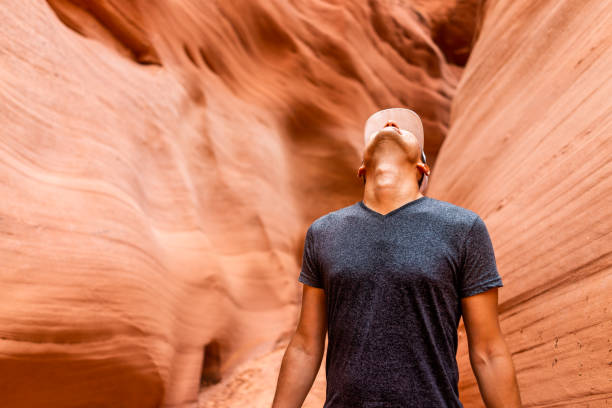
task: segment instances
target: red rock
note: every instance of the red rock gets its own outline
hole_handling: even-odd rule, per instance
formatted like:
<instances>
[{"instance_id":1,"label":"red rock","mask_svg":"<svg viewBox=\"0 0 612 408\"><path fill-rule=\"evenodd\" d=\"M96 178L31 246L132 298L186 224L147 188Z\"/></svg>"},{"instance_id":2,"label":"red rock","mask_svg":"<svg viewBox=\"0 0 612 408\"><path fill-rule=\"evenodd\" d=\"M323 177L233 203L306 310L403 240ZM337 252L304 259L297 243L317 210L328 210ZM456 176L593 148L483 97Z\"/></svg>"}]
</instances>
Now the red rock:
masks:
<instances>
[{"instance_id":1,"label":"red rock","mask_svg":"<svg viewBox=\"0 0 612 408\"><path fill-rule=\"evenodd\" d=\"M520 2L487 2L479 21L473 21L476 1L350 2L242 2L53 0L29 3L7 0L0 5L0 124L0 283L0 385L0 406L196 406L202 376L207 383L199 404L208 407L268 406L275 386L274 361L280 364L282 346L295 326L299 303L298 271L305 228L317 216L360 199L361 187L356 173L361 157L363 121L379 107L406 106L418 111L424 119L428 159L434 164L429 194L473 209L482 215L490 229L505 287L500 292L501 324L514 357L524 402L533 406L603 404L609 399L609 282L610 178L609 31L604 24L611 11L606 2L557 2L527 6ZM467 407L480 404L463 341L460 349L461 393ZM319 406L324 396L323 368L305 406ZM466 61L451 119L449 105ZM470 54L475 23L481 26L475 50ZM451 132L436 160L451 121Z\"/></svg>"},{"instance_id":2,"label":"red rock","mask_svg":"<svg viewBox=\"0 0 612 408\"><path fill-rule=\"evenodd\" d=\"M446 64L445 55L464 53L474 22L467 21L459 43L438 48L427 25L441 33L450 11L432 6L362 1L342 5L331 2L244 2L53 0L29 3L10 0L1 3L0 119L4 129L0 135L0 278L3 290L0 309L0 406L141 406L194 406L202 377L209 384L235 376L246 362L269 351L295 327L300 289L297 277L305 228L319 214L357 200L362 187L355 173L361 162L362 124L377 107L405 105L422 113L428 135L427 155L433 162L448 127L450 102L462 67Z\"/></svg>"},{"instance_id":3,"label":"red rock","mask_svg":"<svg viewBox=\"0 0 612 408\"><path fill-rule=\"evenodd\" d=\"M504 287L499 290L500 324L513 357L524 406L553 407L604 407L612 402L610 351L612 284L610 271L611 257L612 206L609 199L612 189L610 158L612 150L612 118L610 68L612 64L612 33L608 23L612 14L610 3L594 1L581 2L563 1L535 4L507 0L486 3L483 25L458 87L452 110L450 131L440 151L427 195L453 202L477 211L486 222L491 234ZM466 407L483 406L469 363L462 323L458 357L460 372L460 396Z\"/></svg>"}]
</instances>

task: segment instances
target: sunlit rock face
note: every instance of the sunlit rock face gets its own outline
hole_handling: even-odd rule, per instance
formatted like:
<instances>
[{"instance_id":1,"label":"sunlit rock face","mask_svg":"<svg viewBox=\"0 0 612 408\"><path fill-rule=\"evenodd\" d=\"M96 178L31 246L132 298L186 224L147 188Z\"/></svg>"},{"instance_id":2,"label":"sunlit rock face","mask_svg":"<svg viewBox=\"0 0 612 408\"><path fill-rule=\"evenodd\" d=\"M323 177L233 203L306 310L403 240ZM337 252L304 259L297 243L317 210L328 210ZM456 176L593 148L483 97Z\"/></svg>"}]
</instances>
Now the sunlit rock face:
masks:
<instances>
[{"instance_id":1,"label":"sunlit rock face","mask_svg":"<svg viewBox=\"0 0 612 408\"><path fill-rule=\"evenodd\" d=\"M356 175L361 159L363 121L377 109L404 105L422 114L427 141L426 152L432 165L448 129L451 99L468 56L476 22L475 2L373 1L338 2L306 1L118 1L54 0L35 2L8 0L0 3L0 235L0 407L120 407L195 406L200 392L202 405L234 407L240 392L225 392L219 386L235 379L262 391L258 398L244 399L244 406L268 406L276 375L240 377L247 362L279 364L279 351L296 325L301 287L297 281L305 228L315 217L359 200L362 187Z\"/></svg>"},{"instance_id":2,"label":"sunlit rock face","mask_svg":"<svg viewBox=\"0 0 612 408\"><path fill-rule=\"evenodd\" d=\"M607 406L612 402L610 345L612 329L611 280L612 182L612 116L610 68L612 63L611 3L598 1L551 1L538 3L503 0L487 2L482 27L453 101L450 131L440 151L428 194L473 209L483 217L491 234L504 287L499 291L500 323L517 370L524 406L551 407ZM460 395L467 407L483 406L470 368L464 331L462 326L458 357L460 369Z\"/></svg>"}]
</instances>

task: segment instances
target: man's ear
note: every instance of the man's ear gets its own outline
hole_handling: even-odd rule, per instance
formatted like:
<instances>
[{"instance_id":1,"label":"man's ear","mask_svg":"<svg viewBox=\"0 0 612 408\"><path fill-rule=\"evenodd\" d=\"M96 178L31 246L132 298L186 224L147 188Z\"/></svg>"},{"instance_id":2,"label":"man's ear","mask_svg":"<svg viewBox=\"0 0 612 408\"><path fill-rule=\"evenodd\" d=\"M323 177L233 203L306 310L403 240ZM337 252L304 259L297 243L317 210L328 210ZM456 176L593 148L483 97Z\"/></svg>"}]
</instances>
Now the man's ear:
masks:
<instances>
[{"instance_id":1,"label":"man's ear","mask_svg":"<svg viewBox=\"0 0 612 408\"><path fill-rule=\"evenodd\" d=\"M364 164L362 164L359 168L357 172L358 177L364 176L366 172L366 168Z\"/></svg>"},{"instance_id":2,"label":"man's ear","mask_svg":"<svg viewBox=\"0 0 612 408\"><path fill-rule=\"evenodd\" d=\"M424 174L429 176L430 174L430 169L428 165L424 163L420 162L416 164L416 165L419 171Z\"/></svg>"},{"instance_id":3,"label":"man's ear","mask_svg":"<svg viewBox=\"0 0 612 408\"><path fill-rule=\"evenodd\" d=\"M366 168L364 163L362 160L362 163L357 172L357 176L361 178L362 178L364 185L366 181L365 176L366 172Z\"/></svg>"}]
</instances>

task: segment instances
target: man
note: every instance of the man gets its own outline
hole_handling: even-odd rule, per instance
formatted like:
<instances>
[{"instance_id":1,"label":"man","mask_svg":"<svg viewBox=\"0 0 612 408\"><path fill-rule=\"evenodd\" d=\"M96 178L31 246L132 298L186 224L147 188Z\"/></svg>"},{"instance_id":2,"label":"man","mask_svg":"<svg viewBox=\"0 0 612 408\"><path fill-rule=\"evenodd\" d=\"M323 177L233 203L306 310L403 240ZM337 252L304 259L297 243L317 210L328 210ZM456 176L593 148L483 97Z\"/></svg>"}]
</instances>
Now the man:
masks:
<instances>
[{"instance_id":1,"label":"man","mask_svg":"<svg viewBox=\"0 0 612 408\"><path fill-rule=\"evenodd\" d=\"M484 221L473 211L422 195L423 180L430 174L425 160L422 124L417 114L407 109L395 108L378 112L369 118L365 130L366 143L362 164L358 171L365 184L363 200L318 218L307 230L299 281L304 283L301 313L297 329L285 353L280 370L273 408L300 408L319 370L328 332L326 367L327 388L324 408L349 408L464 407L458 398L457 329L462 314L467 334L470 360L483 400L488 408L516 408L521 404L513 363L499 326L497 310L498 290L503 284L497 269L492 244Z\"/></svg>"}]
</instances>

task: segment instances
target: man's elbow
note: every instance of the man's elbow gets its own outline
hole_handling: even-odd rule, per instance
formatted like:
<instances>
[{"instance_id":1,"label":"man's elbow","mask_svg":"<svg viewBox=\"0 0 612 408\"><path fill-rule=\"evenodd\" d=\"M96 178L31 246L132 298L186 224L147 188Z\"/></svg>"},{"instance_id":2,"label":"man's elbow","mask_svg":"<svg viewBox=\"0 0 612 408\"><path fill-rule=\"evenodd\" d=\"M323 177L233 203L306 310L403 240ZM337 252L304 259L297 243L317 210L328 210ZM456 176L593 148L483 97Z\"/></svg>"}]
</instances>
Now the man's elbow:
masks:
<instances>
[{"instance_id":1,"label":"man's elbow","mask_svg":"<svg viewBox=\"0 0 612 408\"><path fill-rule=\"evenodd\" d=\"M469 355L470 361L473 366L485 366L489 365L491 361L500 358L510 358L510 354L507 346L505 342L502 338L500 338L493 341L477 345L469 349Z\"/></svg>"},{"instance_id":2,"label":"man's elbow","mask_svg":"<svg viewBox=\"0 0 612 408\"><path fill-rule=\"evenodd\" d=\"M297 330L293 336L290 346L294 347L309 356L314 357L320 357L324 353L325 341L325 334L321 335L308 335Z\"/></svg>"}]
</instances>

